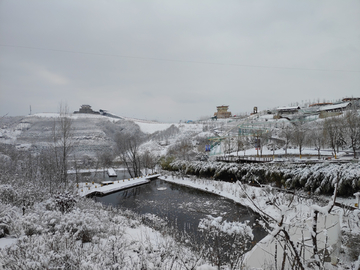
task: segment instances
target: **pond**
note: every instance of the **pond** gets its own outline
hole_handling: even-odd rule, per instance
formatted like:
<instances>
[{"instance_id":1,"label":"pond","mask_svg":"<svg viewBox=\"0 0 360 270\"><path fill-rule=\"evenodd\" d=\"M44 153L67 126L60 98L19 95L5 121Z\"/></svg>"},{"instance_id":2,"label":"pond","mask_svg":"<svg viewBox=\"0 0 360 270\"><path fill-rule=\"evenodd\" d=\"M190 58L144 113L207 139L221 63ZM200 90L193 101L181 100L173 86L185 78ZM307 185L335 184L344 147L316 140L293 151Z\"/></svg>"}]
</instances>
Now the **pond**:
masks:
<instances>
[{"instance_id":1,"label":"pond","mask_svg":"<svg viewBox=\"0 0 360 270\"><path fill-rule=\"evenodd\" d=\"M179 232L186 233L189 237L197 242L197 245L204 245L204 236L199 232L198 227L200 221L210 215L213 217L220 217L228 222L242 222L249 221L248 225L252 227L254 238L252 242L245 248L248 249L266 235L266 231L258 223L259 216L251 210L228 199L214 194L156 179L147 184L114 193L104 196L94 196L93 199L104 204L131 210L141 215L155 215L167 223L168 227L174 228ZM230 240L225 238L219 240L223 245Z\"/></svg>"}]
</instances>

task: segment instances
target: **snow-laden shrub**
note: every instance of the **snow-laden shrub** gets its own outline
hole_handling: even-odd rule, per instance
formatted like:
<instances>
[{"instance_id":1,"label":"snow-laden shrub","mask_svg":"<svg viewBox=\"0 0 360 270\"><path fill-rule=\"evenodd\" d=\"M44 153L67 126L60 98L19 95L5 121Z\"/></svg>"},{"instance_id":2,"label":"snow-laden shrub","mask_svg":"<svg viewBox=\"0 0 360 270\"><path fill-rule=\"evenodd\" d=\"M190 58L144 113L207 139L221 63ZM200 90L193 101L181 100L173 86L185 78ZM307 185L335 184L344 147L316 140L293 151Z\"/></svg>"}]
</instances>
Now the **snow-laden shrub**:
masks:
<instances>
[{"instance_id":1,"label":"snow-laden shrub","mask_svg":"<svg viewBox=\"0 0 360 270\"><path fill-rule=\"evenodd\" d=\"M59 193L58 194L54 196L57 208L57 209L63 213L65 213L71 211L75 205L77 201L72 194L68 193L62 193L64 194Z\"/></svg>"},{"instance_id":2,"label":"snow-laden shrub","mask_svg":"<svg viewBox=\"0 0 360 270\"><path fill-rule=\"evenodd\" d=\"M12 233L13 226L17 216L17 211L16 207L14 207L8 204L4 204L0 202L0 238L1 238Z\"/></svg>"},{"instance_id":3,"label":"snow-laden shrub","mask_svg":"<svg viewBox=\"0 0 360 270\"><path fill-rule=\"evenodd\" d=\"M42 234L44 230L44 229L41 225L40 220L41 222L40 217L37 213L32 212L27 214L21 219L21 221L23 229L25 235L30 236L31 236L35 234Z\"/></svg>"},{"instance_id":4,"label":"snow-laden shrub","mask_svg":"<svg viewBox=\"0 0 360 270\"><path fill-rule=\"evenodd\" d=\"M42 202L42 204L46 210L51 211L56 211L57 209L57 204L54 197L52 197Z\"/></svg>"},{"instance_id":5,"label":"snow-laden shrub","mask_svg":"<svg viewBox=\"0 0 360 270\"><path fill-rule=\"evenodd\" d=\"M132 269L132 261L129 255L129 244L126 240L110 235L108 239L103 239L96 244L90 243L83 245L78 241L72 237L58 233L54 234L47 234L29 237L25 236L20 238L14 246L0 250L0 257L3 258L1 262L4 269Z\"/></svg>"},{"instance_id":6,"label":"snow-laden shrub","mask_svg":"<svg viewBox=\"0 0 360 270\"><path fill-rule=\"evenodd\" d=\"M326 194L330 195L334 192L335 185L339 177L338 196L348 196L360 190L360 167L358 164L348 163L342 165L325 163L315 164L295 164L291 163L277 164L240 164L217 162L202 162L200 161L192 162L181 160L176 160L169 164L170 170L184 172L188 174L194 175L226 181L235 181L239 180L242 182L256 184L271 184L280 187L284 187L292 189L302 189L320 194Z\"/></svg>"},{"instance_id":7,"label":"snow-laden shrub","mask_svg":"<svg viewBox=\"0 0 360 270\"><path fill-rule=\"evenodd\" d=\"M209 163L209 166L201 166L201 163L199 163L198 166L199 176L206 177L213 177L213 176L215 173L216 168L213 166L211 165L214 163Z\"/></svg>"},{"instance_id":8,"label":"snow-laden shrub","mask_svg":"<svg viewBox=\"0 0 360 270\"><path fill-rule=\"evenodd\" d=\"M88 207L79 203L80 207L63 214L59 211L39 211L45 207L39 204L34 205L34 211L38 211L39 223L43 226L42 234L36 234L20 237L17 242L10 247L0 249L0 268L9 269L110 269L196 269L196 266L205 261L186 248L180 246L174 239L163 235L141 225L139 221L136 229L130 229L127 222L128 218L122 215L124 213L131 218L130 211L123 211L115 209L106 209L98 204L92 203L85 198L84 202L90 202ZM91 229L93 234L91 242L84 243L79 228L84 225ZM47 224L56 224L56 231L46 230ZM130 235L125 234L124 230L130 230ZM133 215L131 219L138 219L138 215ZM26 214L33 218L35 215ZM141 235L138 240L136 235ZM82 224L79 220L83 220Z\"/></svg>"},{"instance_id":9,"label":"snow-laden shrub","mask_svg":"<svg viewBox=\"0 0 360 270\"><path fill-rule=\"evenodd\" d=\"M217 169L214 174L214 178L217 179L227 181L235 181L237 172L238 170L238 164L224 163L222 165L217 167Z\"/></svg>"},{"instance_id":10,"label":"snow-laden shrub","mask_svg":"<svg viewBox=\"0 0 360 270\"><path fill-rule=\"evenodd\" d=\"M82 211L76 208L74 211L66 213L59 221L54 227L55 231L59 232L63 234L68 234L72 236L77 240L79 240L83 243L91 242L93 236L101 232L103 227L99 218L93 213L89 213Z\"/></svg>"},{"instance_id":11,"label":"snow-laden shrub","mask_svg":"<svg viewBox=\"0 0 360 270\"><path fill-rule=\"evenodd\" d=\"M28 236L59 233L68 235L76 240L80 240L82 243L91 242L93 236L101 234L105 230L103 222L107 221L111 222L111 219L106 211L104 212L101 211L102 207L95 207L92 209L84 209L74 208L72 212L67 211L62 212L58 210L49 211L46 208L49 204L36 203L31 210L26 212L16 223L16 228L17 234L24 234Z\"/></svg>"},{"instance_id":12,"label":"snow-laden shrub","mask_svg":"<svg viewBox=\"0 0 360 270\"><path fill-rule=\"evenodd\" d=\"M61 212L57 211L44 211L42 215L41 216L41 220L39 221L41 225L47 233L55 233L56 231L56 230L55 226L61 222L62 216Z\"/></svg>"},{"instance_id":13,"label":"snow-laden shrub","mask_svg":"<svg viewBox=\"0 0 360 270\"><path fill-rule=\"evenodd\" d=\"M4 203L5 204L12 204L18 200L18 195L15 189L10 185L0 185L0 202Z\"/></svg>"}]
</instances>

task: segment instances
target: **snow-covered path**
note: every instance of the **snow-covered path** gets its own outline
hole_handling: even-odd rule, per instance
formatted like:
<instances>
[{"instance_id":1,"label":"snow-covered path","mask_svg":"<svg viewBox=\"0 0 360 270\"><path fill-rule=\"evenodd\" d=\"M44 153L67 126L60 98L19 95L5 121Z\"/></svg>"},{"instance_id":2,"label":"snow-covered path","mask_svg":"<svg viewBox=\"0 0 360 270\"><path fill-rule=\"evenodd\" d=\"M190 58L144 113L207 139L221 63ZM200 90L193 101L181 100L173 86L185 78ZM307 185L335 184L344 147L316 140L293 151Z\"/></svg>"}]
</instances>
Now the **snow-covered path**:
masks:
<instances>
[{"instance_id":1,"label":"snow-covered path","mask_svg":"<svg viewBox=\"0 0 360 270\"><path fill-rule=\"evenodd\" d=\"M90 194L99 194L103 195L125 189L144 184L148 183L151 179L154 179L160 176L160 174L155 174L153 175L148 175L141 177L128 179L109 181L98 183L91 182L79 183L77 187L79 196L84 197Z\"/></svg>"}]
</instances>

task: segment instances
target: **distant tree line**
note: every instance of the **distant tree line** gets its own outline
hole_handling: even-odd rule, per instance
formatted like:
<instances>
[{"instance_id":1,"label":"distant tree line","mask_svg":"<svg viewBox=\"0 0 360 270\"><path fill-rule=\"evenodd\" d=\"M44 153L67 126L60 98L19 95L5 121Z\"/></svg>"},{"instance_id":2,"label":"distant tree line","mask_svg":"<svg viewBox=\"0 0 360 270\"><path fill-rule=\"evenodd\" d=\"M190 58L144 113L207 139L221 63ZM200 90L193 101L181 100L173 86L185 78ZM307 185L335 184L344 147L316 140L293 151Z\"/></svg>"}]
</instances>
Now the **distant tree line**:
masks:
<instances>
[{"instance_id":1,"label":"distant tree line","mask_svg":"<svg viewBox=\"0 0 360 270\"><path fill-rule=\"evenodd\" d=\"M224 154L242 151L246 152L247 149L258 147L260 156L265 145L270 149L274 151L281 148L285 149L285 154L287 157L289 148L297 148L301 158L305 146L312 149L317 150L319 160L321 157L321 150L328 149L332 149L332 155L336 158L340 150L346 150L352 153L354 158L358 157L360 146L360 116L356 110L350 110L339 116L330 117L311 122L307 122L302 120L284 123L279 127L270 129L254 129L251 134L244 136L239 135L237 138L233 137L224 138L222 143Z\"/></svg>"}]
</instances>

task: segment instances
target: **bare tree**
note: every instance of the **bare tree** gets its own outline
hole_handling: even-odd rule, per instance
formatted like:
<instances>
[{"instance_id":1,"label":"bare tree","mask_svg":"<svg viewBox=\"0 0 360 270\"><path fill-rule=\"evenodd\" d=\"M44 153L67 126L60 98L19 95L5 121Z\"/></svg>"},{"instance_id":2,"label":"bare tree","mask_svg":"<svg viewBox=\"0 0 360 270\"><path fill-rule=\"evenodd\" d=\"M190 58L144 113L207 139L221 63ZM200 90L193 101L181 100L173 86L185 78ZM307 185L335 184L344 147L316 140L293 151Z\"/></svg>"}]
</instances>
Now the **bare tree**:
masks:
<instances>
[{"instance_id":1,"label":"bare tree","mask_svg":"<svg viewBox=\"0 0 360 270\"><path fill-rule=\"evenodd\" d=\"M258 129L253 131L253 135L257 145L256 146L259 150L260 148L260 154L262 157L262 151L263 147L266 143L271 135L270 134L268 131L262 129Z\"/></svg>"},{"instance_id":2,"label":"bare tree","mask_svg":"<svg viewBox=\"0 0 360 270\"><path fill-rule=\"evenodd\" d=\"M344 139L343 141L342 121L338 118L333 117L335 118L329 118L325 120L324 125L324 129L326 136L327 141L329 146L332 148L334 156L336 159L336 154L340 145L343 144Z\"/></svg>"},{"instance_id":3,"label":"bare tree","mask_svg":"<svg viewBox=\"0 0 360 270\"><path fill-rule=\"evenodd\" d=\"M347 137L348 137L350 146L353 152L353 155L355 159L356 157L356 150L360 145L360 118L358 115L356 110L350 110L345 114L344 123L345 132Z\"/></svg>"},{"instance_id":4,"label":"bare tree","mask_svg":"<svg viewBox=\"0 0 360 270\"><path fill-rule=\"evenodd\" d=\"M46 148L41 150L41 151L38 156L39 162L39 173L40 178L44 183L48 183L48 187L50 194L52 194L56 185L58 184L58 180L59 178L56 172L58 172L57 169L57 164L56 157L54 154L53 148L52 147L48 147Z\"/></svg>"},{"instance_id":5,"label":"bare tree","mask_svg":"<svg viewBox=\"0 0 360 270\"><path fill-rule=\"evenodd\" d=\"M184 139L179 142L179 152L182 157L187 160L189 159L190 153L192 151L193 147L192 142L188 139Z\"/></svg>"},{"instance_id":6,"label":"bare tree","mask_svg":"<svg viewBox=\"0 0 360 270\"><path fill-rule=\"evenodd\" d=\"M231 153L232 145L232 138L228 136L228 138L227 136L223 143L224 145L224 157L227 153L229 155Z\"/></svg>"},{"instance_id":7,"label":"bare tree","mask_svg":"<svg viewBox=\"0 0 360 270\"><path fill-rule=\"evenodd\" d=\"M293 133L293 128L291 126L287 125L283 125L282 127L281 136L283 137L285 144L284 149L285 147L285 154L287 157L287 150L292 139Z\"/></svg>"},{"instance_id":8,"label":"bare tree","mask_svg":"<svg viewBox=\"0 0 360 270\"><path fill-rule=\"evenodd\" d=\"M300 123L301 124L296 125L293 130L293 134L292 139L295 145L297 145L299 148L299 154L301 159L302 155L302 150L305 144L308 131L304 124Z\"/></svg>"},{"instance_id":9,"label":"bare tree","mask_svg":"<svg viewBox=\"0 0 360 270\"><path fill-rule=\"evenodd\" d=\"M189 160L194 154L193 149L193 145L190 139L188 138L183 138L178 141L174 145L170 147L168 151L168 155L175 156L181 158L185 160Z\"/></svg>"},{"instance_id":10,"label":"bare tree","mask_svg":"<svg viewBox=\"0 0 360 270\"><path fill-rule=\"evenodd\" d=\"M264 145L268 144L268 143L270 140L272 136L272 132L271 130L267 130L262 133L261 138L262 143L260 145L261 155L262 157L262 153L263 147Z\"/></svg>"},{"instance_id":11,"label":"bare tree","mask_svg":"<svg viewBox=\"0 0 360 270\"><path fill-rule=\"evenodd\" d=\"M73 122L70 116L69 110L68 106L61 103L59 107L59 117L54 121L52 133L52 137L53 145L52 144L54 158L56 163L57 173L59 177L60 182L64 184L65 189L67 188L68 176L68 160L70 155L73 150L73 139L72 141L73 133Z\"/></svg>"},{"instance_id":12,"label":"bare tree","mask_svg":"<svg viewBox=\"0 0 360 270\"><path fill-rule=\"evenodd\" d=\"M111 167L113 160L113 155L111 151L103 151L99 153L97 153L97 157L98 163L102 168L103 170L103 174L105 178L105 172L107 168Z\"/></svg>"},{"instance_id":13,"label":"bare tree","mask_svg":"<svg viewBox=\"0 0 360 270\"><path fill-rule=\"evenodd\" d=\"M115 140L117 146L117 150L122 162L123 162L127 169L131 177L139 177L141 174L141 156L138 150L142 139L138 136L131 134L127 134L117 133Z\"/></svg>"},{"instance_id":14,"label":"bare tree","mask_svg":"<svg viewBox=\"0 0 360 270\"><path fill-rule=\"evenodd\" d=\"M244 150L244 154L245 152L245 138L242 136L240 136L239 133L236 139L236 143L237 155L238 157L238 152L242 150Z\"/></svg>"},{"instance_id":15,"label":"bare tree","mask_svg":"<svg viewBox=\"0 0 360 270\"><path fill-rule=\"evenodd\" d=\"M145 152L142 156L141 161L142 159L142 164L145 169L145 174L148 174L148 170L152 169L152 174L154 170L157 162L156 161L156 157L149 151L145 151Z\"/></svg>"},{"instance_id":16,"label":"bare tree","mask_svg":"<svg viewBox=\"0 0 360 270\"><path fill-rule=\"evenodd\" d=\"M323 128L323 123L318 123L314 125L313 129L309 132L309 136L308 137L309 141L314 144L315 148L318 152L318 159L320 159L320 150L323 148L326 141L324 127Z\"/></svg>"}]
</instances>

